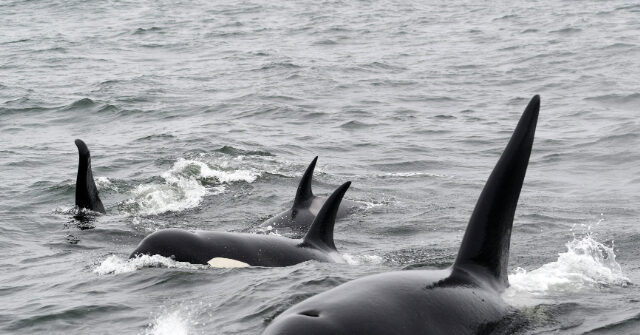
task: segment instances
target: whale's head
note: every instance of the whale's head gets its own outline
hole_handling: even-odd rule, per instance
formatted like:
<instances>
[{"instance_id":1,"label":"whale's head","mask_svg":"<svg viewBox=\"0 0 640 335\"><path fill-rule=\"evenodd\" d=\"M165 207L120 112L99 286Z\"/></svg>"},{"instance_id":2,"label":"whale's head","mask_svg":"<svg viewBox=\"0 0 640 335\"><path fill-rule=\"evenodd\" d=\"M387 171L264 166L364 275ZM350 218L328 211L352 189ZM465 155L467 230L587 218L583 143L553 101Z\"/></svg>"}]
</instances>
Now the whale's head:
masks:
<instances>
[{"instance_id":1,"label":"whale's head","mask_svg":"<svg viewBox=\"0 0 640 335\"><path fill-rule=\"evenodd\" d=\"M158 255L174 259L178 261L186 261L197 258L198 250L202 249L200 238L194 233L179 229L164 229L155 232L149 235L142 240L134 251L130 254L130 258L145 255ZM201 260L195 263L206 263L207 260Z\"/></svg>"},{"instance_id":2,"label":"whale's head","mask_svg":"<svg viewBox=\"0 0 640 335\"><path fill-rule=\"evenodd\" d=\"M447 270L423 270L399 271L367 276L345 283L299 303L278 316L264 331L263 335L303 334L307 335L354 334L479 334L499 332L503 319L511 326L511 315L514 310L503 300L500 294L508 285L507 272L511 233L515 212L531 153L540 105L540 96L534 96L524 111L513 134L481 193L466 229L455 263Z\"/></svg>"},{"instance_id":3,"label":"whale's head","mask_svg":"<svg viewBox=\"0 0 640 335\"><path fill-rule=\"evenodd\" d=\"M295 313L290 313L281 316L274 320L265 331L262 335L292 335L296 334L315 335L333 335L346 334L342 326L335 319L326 317L322 311L311 309Z\"/></svg>"},{"instance_id":4,"label":"whale's head","mask_svg":"<svg viewBox=\"0 0 640 335\"><path fill-rule=\"evenodd\" d=\"M380 300L384 296L375 294L369 299L361 299L355 295L353 300L348 299L353 291L359 291L359 288L351 288L347 291L341 291L338 295L328 294L320 294L294 306L274 319L261 335L341 335L364 334L392 334L397 333L397 325L388 321L394 317L379 312L383 311L393 314L398 311L393 305L388 310L377 308L385 300ZM403 312L397 316L401 320L405 319Z\"/></svg>"}]
</instances>

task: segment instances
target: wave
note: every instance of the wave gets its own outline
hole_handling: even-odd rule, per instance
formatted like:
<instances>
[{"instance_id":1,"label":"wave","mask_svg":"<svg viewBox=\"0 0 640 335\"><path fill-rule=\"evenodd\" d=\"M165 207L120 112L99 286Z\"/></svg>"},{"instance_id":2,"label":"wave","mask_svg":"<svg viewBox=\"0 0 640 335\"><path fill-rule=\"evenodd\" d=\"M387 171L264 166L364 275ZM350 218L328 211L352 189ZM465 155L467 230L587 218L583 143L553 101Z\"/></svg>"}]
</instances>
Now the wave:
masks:
<instances>
[{"instance_id":1,"label":"wave","mask_svg":"<svg viewBox=\"0 0 640 335\"><path fill-rule=\"evenodd\" d=\"M376 126L373 124L369 124L362 122L354 120L352 120L347 122L340 125L341 128L348 129L369 129Z\"/></svg>"},{"instance_id":2,"label":"wave","mask_svg":"<svg viewBox=\"0 0 640 335\"><path fill-rule=\"evenodd\" d=\"M515 272L509 275L510 288L506 292L507 296L513 296L520 293L525 293L537 296L556 293L573 292L589 287L616 286L627 286L631 281L623 274L620 264L616 262L613 246L609 247L602 243L596 241L592 233L580 238L575 238L566 244L567 251L559 254L557 261L545 264L539 268L531 271L516 267Z\"/></svg>"},{"instance_id":3,"label":"wave","mask_svg":"<svg viewBox=\"0 0 640 335\"><path fill-rule=\"evenodd\" d=\"M108 113L120 113L123 111L118 106L110 104L106 102L98 102L93 100L89 98L84 98L75 101L70 104L65 106L59 107L59 110L65 112L81 112L85 113L86 112L99 114Z\"/></svg>"},{"instance_id":4,"label":"wave","mask_svg":"<svg viewBox=\"0 0 640 335\"><path fill-rule=\"evenodd\" d=\"M114 191L118 191L118 187L108 178L103 176L100 176L95 178L95 183L98 189L99 190L103 191L107 190Z\"/></svg>"},{"instance_id":5,"label":"wave","mask_svg":"<svg viewBox=\"0 0 640 335\"><path fill-rule=\"evenodd\" d=\"M370 209L381 207L388 206L391 204L396 202L396 201L392 199L386 198L387 199L373 200L351 200L354 202L361 205L361 210L372 210Z\"/></svg>"},{"instance_id":6,"label":"wave","mask_svg":"<svg viewBox=\"0 0 640 335\"><path fill-rule=\"evenodd\" d=\"M631 44L627 43L616 42L600 48L604 50L609 49L633 49L637 47L635 44Z\"/></svg>"},{"instance_id":7,"label":"wave","mask_svg":"<svg viewBox=\"0 0 640 335\"><path fill-rule=\"evenodd\" d=\"M64 206L58 206L51 212L55 214L70 215L80 219L81 217L81 221L89 222L103 215L102 213L93 211L89 209L85 208L79 208L76 206L68 206L62 205Z\"/></svg>"},{"instance_id":8,"label":"wave","mask_svg":"<svg viewBox=\"0 0 640 335\"><path fill-rule=\"evenodd\" d=\"M550 31L550 33L568 34L572 34L581 32L583 30L579 28L570 27L566 27L564 28Z\"/></svg>"},{"instance_id":9,"label":"wave","mask_svg":"<svg viewBox=\"0 0 640 335\"><path fill-rule=\"evenodd\" d=\"M608 105L613 105L617 106L635 108L640 102L640 93L636 93L624 94L608 94L595 96L584 98L584 100L589 101L594 101L602 103Z\"/></svg>"},{"instance_id":10,"label":"wave","mask_svg":"<svg viewBox=\"0 0 640 335\"><path fill-rule=\"evenodd\" d=\"M385 261L384 260L381 256L375 255L356 255L346 254L346 253L342 255L347 264L351 265L374 264L381 264Z\"/></svg>"},{"instance_id":11,"label":"wave","mask_svg":"<svg viewBox=\"0 0 640 335\"><path fill-rule=\"evenodd\" d=\"M155 134L142 137L139 138L135 140L136 142L153 141L169 140L173 140L177 137L175 136L170 134L163 133L159 134Z\"/></svg>"},{"instance_id":12,"label":"wave","mask_svg":"<svg viewBox=\"0 0 640 335\"><path fill-rule=\"evenodd\" d=\"M131 272L145 268L172 268L196 270L206 269L211 268L207 265L197 265L189 263L176 261L169 258L158 255L148 256L150 255L144 255L129 259L124 259L115 255L111 255L104 260L100 265L93 269L93 273L100 275L119 274Z\"/></svg>"},{"instance_id":13,"label":"wave","mask_svg":"<svg viewBox=\"0 0 640 335\"><path fill-rule=\"evenodd\" d=\"M225 189L224 184L240 181L251 183L255 181L262 173L255 170L214 169L202 161L179 158L174 164L171 169L161 175L164 183L155 182L138 185L132 192L132 198L124 202L121 207L124 211L134 215L156 215L168 212L177 212L193 208L199 205L205 195L222 193Z\"/></svg>"},{"instance_id":14,"label":"wave","mask_svg":"<svg viewBox=\"0 0 640 335\"><path fill-rule=\"evenodd\" d=\"M73 110L89 108L95 106L96 104L92 99L88 98L82 98L82 99L75 101L69 105L65 106L62 110Z\"/></svg>"},{"instance_id":15,"label":"wave","mask_svg":"<svg viewBox=\"0 0 640 335\"><path fill-rule=\"evenodd\" d=\"M207 193L206 188L194 179L169 176L166 180L165 184L141 184L132 191L133 198L126 201L122 207L125 211L131 214L148 215L156 215L168 212L178 212L198 206L202 199Z\"/></svg>"},{"instance_id":16,"label":"wave","mask_svg":"<svg viewBox=\"0 0 640 335\"><path fill-rule=\"evenodd\" d=\"M225 146L215 150L217 152L230 155L235 157L242 156L274 156L273 154L267 151L251 150L247 150L225 145Z\"/></svg>"},{"instance_id":17,"label":"wave","mask_svg":"<svg viewBox=\"0 0 640 335\"><path fill-rule=\"evenodd\" d=\"M636 312L632 311L628 311L621 315L617 315L608 320L607 319L607 324L594 329L585 334L595 335L598 334L637 334L637 330L640 329L640 315Z\"/></svg>"},{"instance_id":18,"label":"wave","mask_svg":"<svg viewBox=\"0 0 640 335\"><path fill-rule=\"evenodd\" d=\"M136 35L141 35L149 33L158 32L162 32L163 30L162 28L154 26L153 26L149 28L138 28L131 34Z\"/></svg>"},{"instance_id":19,"label":"wave","mask_svg":"<svg viewBox=\"0 0 640 335\"><path fill-rule=\"evenodd\" d=\"M408 177L425 176L429 177L446 178L450 178L453 176L442 174L431 173L425 172L388 172L390 173L379 174L375 177L381 178L398 177L404 177L404 178Z\"/></svg>"},{"instance_id":20,"label":"wave","mask_svg":"<svg viewBox=\"0 0 640 335\"><path fill-rule=\"evenodd\" d=\"M171 170L176 171L182 171L192 167L196 166L200 169L199 173L201 178L207 179L214 178L220 183L227 183L239 181L250 183L254 182L261 174L261 172L253 170L233 170L231 171L212 169L205 163L199 161L191 160L179 159Z\"/></svg>"},{"instance_id":21,"label":"wave","mask_svg":"<svg viewBox=\"0 0 640 335\"><path fill-rule=\"evenodd\" d=\"M179 310L165 312L157 317L144 333L146 335L186 335L192 333L191 328L191 320L183 311Z\"/></svg>"}]
</instances>

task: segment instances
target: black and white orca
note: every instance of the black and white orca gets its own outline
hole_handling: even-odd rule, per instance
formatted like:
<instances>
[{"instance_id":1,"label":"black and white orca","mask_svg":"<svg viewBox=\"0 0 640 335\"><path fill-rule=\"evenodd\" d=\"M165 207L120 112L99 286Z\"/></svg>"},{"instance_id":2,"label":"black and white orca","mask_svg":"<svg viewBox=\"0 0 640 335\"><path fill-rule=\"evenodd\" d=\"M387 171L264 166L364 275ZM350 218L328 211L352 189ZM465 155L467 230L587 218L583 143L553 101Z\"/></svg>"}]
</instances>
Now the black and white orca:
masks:
<instances>
[{"instance_id":1,"label":"black and white orca","mask_svg":"<svg viewBox=\"0 0 640 335\"><path fill-rule=\"evenodd\" d=\"M448 270L412 270L384 273L365 277L345 283L295 305L274 319L263 335L357 335L361 334L376 335L388 334L405 335L485 334L494 332L500 323L515 313L515 309L507 304L500 295L508 286L507 267L513 219L532 148L541 99L536 94L527 106L507 146L486 183L470 219L455 262Z\"/></svg>"},{"instance_id":2,"label":"black and white orca","mask_svg":"<svg viewBox=\"0 0 640 335\"><path fill-rule=\"evenodd\" d=\"M277 214L258 226L262 229L277 230L279 229L290 230L294 233L303 233L307 231L313 222L316 216L327 198L315 196L312 191L312 181L314 171L318 157L316 156L309 165L301 179L291 208ZM337 219L342 218L348 215L351 210L357 207L357 202L344 199L341 203L337 213Z\"/></svg>"},{"instance_id":3,"label":"black and white orca","mask_svg":"<svg viewBox=\"0 0 640 335\"><path fill-rule=\"evenodd\" d=\"M331 194L324 203L303 239L297 240L275 235L264 235L245 233L221 232L191 232L179 229L168 229L155 232L143 239L136 249L131 253L130 259L141 255L159 255L172 258L177 261L198 264L209 264L214 267L229 267L260 266L271 267L288 266L311 260L341 263L345 262L342 257L337 251L333 239L334 226L342 198L349 187L351 182L346 182Z\"/></svg>"}]
</instances>

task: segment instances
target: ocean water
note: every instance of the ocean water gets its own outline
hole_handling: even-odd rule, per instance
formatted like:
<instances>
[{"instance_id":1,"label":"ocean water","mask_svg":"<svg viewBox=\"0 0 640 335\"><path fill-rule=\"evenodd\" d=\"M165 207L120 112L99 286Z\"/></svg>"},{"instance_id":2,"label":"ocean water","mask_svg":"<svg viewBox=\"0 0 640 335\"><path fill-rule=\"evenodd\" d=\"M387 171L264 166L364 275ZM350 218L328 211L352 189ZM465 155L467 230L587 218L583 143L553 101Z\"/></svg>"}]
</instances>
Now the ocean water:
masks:
<instances>
[{"instance_id":1,"label":"ocean water","mask_svg":"<svg viewBox=\"0 0 640 335\"><path fill-rule=\"evenodd\" d=\"M364 275L409 268L444 268L452 263L476 199L530 97L540 93L542 104L534 147L515 218L509 263L511 286L503 296L528 318L519 331L523 334L640 334L640 5L633 1L531 1L479 3L465 1L155 1L3 0L0 9L0 334L258 334L279 313L305 298ZM216 269L181 263L157 256L128 261L127 256L144 236L158 229L173 227L195 230L247 231L291 204L300 175L315 155L319 156L314 185L315 194L326 194L348 179L354 182L345 197L363 204L353 215L336 223L335 242L348 264L305 263L283 268ZM77 164L76 138L84 139L91 149L93 169L108 214L82 221L73 218L74 187Z\"/></svg>"}]
</instances>

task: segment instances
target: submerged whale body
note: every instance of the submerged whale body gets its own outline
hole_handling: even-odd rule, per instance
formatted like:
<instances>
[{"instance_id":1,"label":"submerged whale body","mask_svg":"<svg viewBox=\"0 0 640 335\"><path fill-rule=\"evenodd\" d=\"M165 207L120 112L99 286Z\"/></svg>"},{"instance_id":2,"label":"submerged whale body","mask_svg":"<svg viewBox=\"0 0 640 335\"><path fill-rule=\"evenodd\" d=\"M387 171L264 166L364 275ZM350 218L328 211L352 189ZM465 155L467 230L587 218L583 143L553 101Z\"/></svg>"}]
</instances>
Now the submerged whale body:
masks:
<instances>
[{"instance_id":1,"label":"submerged whale body","mask_svg":"<svg viewBox=\"0 0 640 335\"><path fill-rule=\"evenodd\" d=\"M314 171L318 157L316 156L312 161L306 170L301 179L291 208L277 214L258 226L261 228L268 229L289 229L295 232L303 233L307 231L313 222L320 209L327 198L315 196L312 191L311 185ZM357 203L344 199L341 203L337 213L337 219L347 216L349 210L356 207Z\"/></svg>"},{"instance_id":2,"label":"submerged whale body","mask_svg":"<svg viewBox=\"0 0 640 335\"><path fill-rule=\"evenodd\" d=\"M75 203L78 209L88 209L95 212L106 213L103 205L98 195L98 191L93 178L91 166L91 159L90 152L86 144L81 139L76 139L75 143L78 149L79 157L79 161L76 185Z\"/></svg>"},{"instance_id":3,"label":"submerged whale body","mask_svg":"<svg viewBox=\"0 0 640 335\"><path fill-rule=\"evenodd\" d=\"M516 311L501 299L500 294L508 285L507 268L511 231L515 211L529 160L538 116L540 99L535 95L524 112L507 146L484 187L469 222L455 263L448 270L413 270L393 272L369 276L351 281L299 303L278 316L262 334L268 335L303 334L309 335L348 334L443 334L484 334L494 332L500 323Z\"/></svg>"},{"instance_id":4,"label":"submerged whale body","mask_svg":"<svg viewBox=\"0 0 640 335\"><path fill-rule=\"evenodd\" d=\"M333 230L340 203L351 182L347 182L334 191L324 204L304 237L300 240L289 239L281 236L223 232L198 232L194 233L178 229L169 229L158 231L146 237L132 253L130 259L142 255L159 255L172 258L177 261L198 264L209 264L215 267L260 266L275 267L292 265L310 260L314 260L326 262L345 262L337 251L333 239Z\"/></svg>"}]
</instances>

